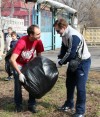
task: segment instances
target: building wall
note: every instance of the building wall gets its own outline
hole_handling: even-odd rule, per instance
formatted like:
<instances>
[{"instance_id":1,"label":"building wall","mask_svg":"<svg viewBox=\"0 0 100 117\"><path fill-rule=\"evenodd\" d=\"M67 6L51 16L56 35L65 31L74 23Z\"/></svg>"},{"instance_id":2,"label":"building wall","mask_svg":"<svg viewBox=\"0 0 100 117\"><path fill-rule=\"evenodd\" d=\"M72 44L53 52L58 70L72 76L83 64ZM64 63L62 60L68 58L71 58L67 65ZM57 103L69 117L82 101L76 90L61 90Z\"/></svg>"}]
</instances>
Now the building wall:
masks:
<instances>
[{"instance_id":1,"label":"building wall","mask_svg":"<svg viewBox=\"0 0 100 117\"><path fill-rule=\"evenodd\" d=\"M34 4L30 3L32 4L26 4L25 5L24 0L23 1L21 0L14 0L13 4L12 2L11 4L11 0L5 0L5 1L2 5L2 9L3 7L2 12L2 14L1 12L2 16L8 17L19 18L24 19L24 23L26 23L23 25L28 26L32 24L31 16L32 18L32 11ZM30 9L30 13L29 11Z\"/></svg>"},{"instance_id":2,"label":"building wall","mask_svg":"<svg viewBox=\"0 0 100 117\"><path fill-rule=\"evenodd\" d=\"M88 45L94 46L98 46L99 45L100 47L100 27L87 27L85 28L84 29L83 34Z\"/></svg>"},{"instance_id":3,"label":"building wall","mask_svg":"<svg viewBox=\"0 0 100 117\"><path fill-rule=\"evenodd\" d=\"M6 34L8 27L12 27L14 31L22 33L26 33L27 27L24 26L24 19L12 18L8 18L10 17L6 18L8 17L1 17L1 22L3 26L3 29Z\"/></svg>"}]
</instances>

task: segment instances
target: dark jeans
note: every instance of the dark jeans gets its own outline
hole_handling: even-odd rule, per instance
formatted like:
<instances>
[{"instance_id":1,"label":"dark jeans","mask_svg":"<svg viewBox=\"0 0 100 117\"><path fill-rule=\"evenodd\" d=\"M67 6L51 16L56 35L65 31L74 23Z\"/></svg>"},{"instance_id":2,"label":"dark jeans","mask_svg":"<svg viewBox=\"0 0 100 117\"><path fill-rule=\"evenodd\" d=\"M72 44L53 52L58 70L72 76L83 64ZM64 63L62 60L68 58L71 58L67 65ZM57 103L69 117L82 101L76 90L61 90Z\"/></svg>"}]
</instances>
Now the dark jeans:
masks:
<instances>
[{"instance_id":1,"label":"dark jeans","mask_svg":"<svg viewBox=\"0 0 100 117\"><path fill-rule=\"evenodd\" d=\"M19 75L14 69L13 73L14 71L14 99L16 106L20 106L22 103L22 95L21 82L19 80ZM32 106L35 105L36 101L35 103L35 97L34 99L33 94L32 96L30 92L29 95L28 106Z\"/></svg>"},{"instance_id":2,"label":"dark jeans","mask_svg":"<svg viewBox=\"0 0 100 117\"><path fill-rule=\"evenodd\" d=\"M90 69L91 61L90 57L89 59L85 60L82 61L78 68L75 72L71 72L69 68L68 67L67 74L66 84L67 92L67 98L66 105L72 108L74 107L74 102L73 100L74 96L74 91L76 86L77 91L77 95L76 108L76 113L80 114L84 114L85 112L86 95L86 82L88 78L88 74Z\"/></svg>"}]
</instances>

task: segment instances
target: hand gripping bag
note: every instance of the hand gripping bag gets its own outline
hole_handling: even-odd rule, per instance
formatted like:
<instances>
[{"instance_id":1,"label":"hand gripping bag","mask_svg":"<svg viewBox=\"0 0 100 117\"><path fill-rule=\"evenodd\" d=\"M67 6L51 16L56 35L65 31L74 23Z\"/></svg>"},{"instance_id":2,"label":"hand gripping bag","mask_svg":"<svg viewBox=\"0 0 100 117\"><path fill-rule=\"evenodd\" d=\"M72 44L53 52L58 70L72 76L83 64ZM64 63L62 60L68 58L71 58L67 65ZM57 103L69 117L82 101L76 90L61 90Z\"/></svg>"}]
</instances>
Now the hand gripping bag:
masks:
<instances>
[{"instance_id":1,"label":"hand gripping bag","mask_svg":"<svg viewBox=\"0 0 100 117\"><path fill-rule=\"evenodd\" d=\"M42 56L40 57L36 57L22 68L22 72L25 76L26 78L24 83L23 84L24 88L29 92L32 94L33 94L34 97L38 99L45 95L48 91L50 91L52 87L53 87L56 82L58 78L58 70L55 63L47 58Z\"/></svg>"}]
</instances>

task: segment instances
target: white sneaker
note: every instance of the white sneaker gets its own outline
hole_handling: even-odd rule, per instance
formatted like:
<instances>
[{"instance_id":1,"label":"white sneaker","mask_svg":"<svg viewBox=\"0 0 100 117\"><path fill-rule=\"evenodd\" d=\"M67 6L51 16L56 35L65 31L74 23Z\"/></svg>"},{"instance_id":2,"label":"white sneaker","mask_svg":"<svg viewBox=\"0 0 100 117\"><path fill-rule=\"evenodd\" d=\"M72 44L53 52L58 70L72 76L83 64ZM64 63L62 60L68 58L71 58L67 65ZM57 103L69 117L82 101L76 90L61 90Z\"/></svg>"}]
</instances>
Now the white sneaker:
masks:
<instances>
[{"instance_id":1,"label":"white sneaker","mask_svg":"<svg viewBox=\"0 0 100 117\"><path fill-rule=\"evenodd\" d=\"M84 115L75 113L72 117L84 117Z\"/></svg>"},{"instance_id":2,"label":"white sneaker","mask_svg":"<svg viewBox=\"0 0 100 117\"><path fill-rule=\"evenodd\" d=\"M68 106L64 105L63 106L58 108L59 111L66 111L64 112L70 111L68 110L74 111L74 108L66 107Z\"/></svg>"}]
</instances>

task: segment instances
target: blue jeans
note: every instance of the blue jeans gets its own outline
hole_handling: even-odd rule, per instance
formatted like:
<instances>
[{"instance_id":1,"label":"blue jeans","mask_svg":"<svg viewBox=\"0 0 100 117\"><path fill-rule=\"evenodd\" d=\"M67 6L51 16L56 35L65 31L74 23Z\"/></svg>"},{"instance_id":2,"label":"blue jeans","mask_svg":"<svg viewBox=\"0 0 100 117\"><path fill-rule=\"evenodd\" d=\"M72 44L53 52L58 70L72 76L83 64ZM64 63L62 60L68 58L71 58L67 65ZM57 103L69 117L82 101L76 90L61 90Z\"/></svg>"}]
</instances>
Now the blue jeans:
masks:
<instances>
[{"instance_id":1,"label":"blue jeans","mask_svg":"<svg viewBox=\"0 0 100 117\"><path fill-rule=\"evenodd\" d=\"M14 74L14 101L17 107L18 106L22 105L22 87L21 89L22 86L20 81L19 80L19 73L18 75L17 71L14 70L13 72ZM35 105L36 101L35 103L35 97L34 99L33 94L32 96L30 92L29 95L28 106L32 106ZM18 68L21 69L21 68L22 67Z\"/></svg>"},{"instance_id":2,"label":"blue jeans","mask_svg":"<svg viewBox=\"0 0 100 117\"><path fill-rule=\"evenodd\" d=\"M82 61L80 65L79 65L77 70L75 72L71 72L68 66L67 75L66 83L67 93L67 97L66 106L71 107L69 108L73 108L74 107L74 103L73 98L74 98L74 94L75 86L77 90L77 94L76 109L76 113L80 114L84 114L85 112L86 95L86 82L88 78L88 74L90 69L91 61L90 57L89 59L85 60Z\"/></svg>"}]
</instances>

